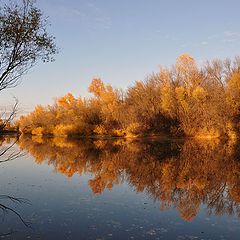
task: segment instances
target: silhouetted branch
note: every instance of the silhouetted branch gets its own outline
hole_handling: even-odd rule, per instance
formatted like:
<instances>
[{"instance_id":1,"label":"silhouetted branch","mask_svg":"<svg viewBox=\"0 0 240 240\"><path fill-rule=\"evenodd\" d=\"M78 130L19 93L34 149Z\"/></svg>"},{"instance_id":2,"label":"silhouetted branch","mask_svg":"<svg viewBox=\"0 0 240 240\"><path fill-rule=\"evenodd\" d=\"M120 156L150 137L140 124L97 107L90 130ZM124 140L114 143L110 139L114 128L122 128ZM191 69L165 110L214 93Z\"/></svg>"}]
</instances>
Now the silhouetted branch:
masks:
<instances>
[{"instance_id":1,"label":"silhouetted branch","mask_svg":"<svg viewBox=\"0 0 240 240\"><path fill-rule=\"evenodd\" d=\"M6 155L5 159L0 160L0 163L11 161L24 156L26 154L21 151L16 151L18 152L11 152L7 157ZM3 147L0 151L0 157L4 156L17 142L18 140L16 139L15 141L8 146L7 147Z\"/></svg>"},{"instance_id":2,"label":"silhouetted branch","mask_svg":"<svg viewBox=\"0 0 240 240\"><path fill-rule=\"evenodd\" d=\"M0 203L0 208L4 213L11 212L15 214L16 216L17 214L17 216L26 227L31 227L31 226L30 222L25 221L17 211L12 208L8 207L7 206ZM19 200L18 202L20 202Z\"/></svg>"},{"instance_id":3,"label":"silhouetted branch","mask_svg":"<svg viewBox=\"0 0 240 240\"><path fill-rule=\"evenodd\" d=\"M0 118L1 120L0 131L4 130L7 125L11 123L11 122L16 116L18 109L18 103L19 103L18 99L14 97L15 102L11 109L10 113L7 113L6 109L3 113L2 112Z\"/></svg>"}]
</instances>

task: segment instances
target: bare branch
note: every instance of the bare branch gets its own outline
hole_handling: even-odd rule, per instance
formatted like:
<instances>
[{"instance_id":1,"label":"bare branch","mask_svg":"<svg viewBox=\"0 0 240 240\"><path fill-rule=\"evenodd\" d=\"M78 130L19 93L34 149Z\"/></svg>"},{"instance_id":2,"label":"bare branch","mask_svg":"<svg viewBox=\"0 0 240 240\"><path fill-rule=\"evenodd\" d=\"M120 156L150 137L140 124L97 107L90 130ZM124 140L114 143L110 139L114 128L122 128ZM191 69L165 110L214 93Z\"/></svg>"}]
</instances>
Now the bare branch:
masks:
<instances>
[{"instance_id":1,"label":"bare branch","mask_svg":"<svg viewBox=\"0 0 240 240\"><path fill-rule=\"evenodd\" d=\"M9 114L7 114L7 111L5 111L1 114L0 119L1 117L0 131L3 131L7 125L11 123L11 122L16 116L18 109L18 104L19 102L17 98L13 98L15 99L15 102Z\"/></svg>"}]
</instances>

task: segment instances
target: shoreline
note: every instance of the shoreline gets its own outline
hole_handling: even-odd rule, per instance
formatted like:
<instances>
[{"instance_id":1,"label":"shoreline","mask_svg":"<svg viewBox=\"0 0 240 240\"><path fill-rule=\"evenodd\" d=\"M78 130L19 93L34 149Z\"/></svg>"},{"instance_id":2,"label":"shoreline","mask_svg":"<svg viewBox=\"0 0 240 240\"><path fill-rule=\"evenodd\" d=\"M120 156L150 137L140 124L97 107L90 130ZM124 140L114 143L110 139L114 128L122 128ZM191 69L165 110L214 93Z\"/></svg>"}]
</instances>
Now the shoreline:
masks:
<instances>
[{"instance_id":1,"label":"shoreline","mask_svg":"<svg viewBox=\"0 0 240 240\"><path fill-rule=\"evenodd\" d=\"M68 136L64 135L35 135L27 133L27 134L19 132L13 131L5 131L0 133L0 135L5 136L19 136L17 137L24 136L30 137L49 138L59 138L73 140L81 139L102 140L118 140L132 141L136 140L137 142L138 140L161 141L182 140L192 139L193 140L200 140L198 141L204 140L208 141L225 140L232 140L237 141L238 137L233 138L226 136L214 136L208 135L202 136L204 135L198 136L199 135L193 136L181 135L177 136L164 134L154 135L124 136L101 135L91 135L87 136L79 135L72 135Z\"/></svg>"}]
</instances>

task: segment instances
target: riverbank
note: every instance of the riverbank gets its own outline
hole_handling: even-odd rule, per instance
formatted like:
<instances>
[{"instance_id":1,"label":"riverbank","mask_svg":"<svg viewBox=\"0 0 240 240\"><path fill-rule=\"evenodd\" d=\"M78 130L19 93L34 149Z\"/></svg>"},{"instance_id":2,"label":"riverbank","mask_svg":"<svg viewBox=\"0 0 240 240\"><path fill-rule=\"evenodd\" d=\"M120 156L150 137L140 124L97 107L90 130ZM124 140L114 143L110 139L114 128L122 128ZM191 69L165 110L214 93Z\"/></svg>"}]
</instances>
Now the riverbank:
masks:
<instances>
[{"instance_id":1,"label":"riverbank","mask_svg":"<svg viewBox=\"0 0 240 240\"><path fill-rule=\"evenodd\" d=\"M91 135L87 136L81 135L51 135L53 134L40 135L28 134L17 132L13 133L9 134L5 133L5 135L15 135L19 136L19 135L31 137L42 138L53 138L74 139L82 139L103 140L117 140L132 141L136 140L137 142L138 140L145 141L157 141L178 140L188 140L190 139L202 141L206 140L209 141L223 141L227 140L236 141L239 139L237 135L228 136L224 135L223 136L217 135L205 134L207 135L198 135L194 136L180 135L160 134L148 135L137 135L125 136L103 135Z\"/></svg>"}]
</instances>

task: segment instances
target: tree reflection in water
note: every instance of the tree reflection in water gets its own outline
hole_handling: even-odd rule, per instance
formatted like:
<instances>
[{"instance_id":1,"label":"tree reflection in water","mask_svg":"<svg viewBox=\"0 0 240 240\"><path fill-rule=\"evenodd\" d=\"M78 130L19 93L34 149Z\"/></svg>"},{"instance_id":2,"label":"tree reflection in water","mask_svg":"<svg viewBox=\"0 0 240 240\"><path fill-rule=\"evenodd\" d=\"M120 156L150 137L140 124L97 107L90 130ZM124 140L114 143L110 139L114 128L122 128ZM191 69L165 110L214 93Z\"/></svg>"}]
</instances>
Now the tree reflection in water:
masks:
<instances>
[{"instance_id":1,"label":"tree reflection in water","mask_svg":"<svg viewBox=\"0 0 240 240\"><path fill-rule=\"evenodd\" d=\"M4 164L10 161L16 160L17 159L25 155L24 152L20 151L16 151L16 150L15 146L19 139L13 136L0 136L0 164ZM15 205L20 204L30 204L29 200L24 198L15 197L7 195L0 194L0 205L1 215L0 215L3 221L4 221L6 214L11 213L12 213L17 216L22 223L27 227L31 226L30 222L26 221L17 210L16 210L12 207L9 206L11 203ZM11 235L14 232L12 231L5 233L0 233L0 237Z\"/></svg>"},{"instance_id":2,"label":"tree reflection in water","mask_svg":"<svg viewBox=\"0 0 240 240\"><path fill-rule=\"evenodd\" d=\"M188 140L182 141L159 141L159 142L135 140L131 142L119 139L117 140L69 140L62 138L50 138L44 139L40 137L25 137L21 136L19 144L21 150L25 150L31 154L39 164L44 163L54 166L55 170L71 178L75 174L91 173L93 177L88 183L90 187L95 194L100 194L106 189L112 189L114 185L119 184L125 181L138 192L146 192L151 198L160 203L161 209L176 208L180 214L181 218L187 221L193 220L196 216L200 208L201 204L205 204L209 214L222 215L224 214L240 216L240 162L238 159L239 153L238 144L233 142L207 141Z\"/></svg>"}]
</instances>

